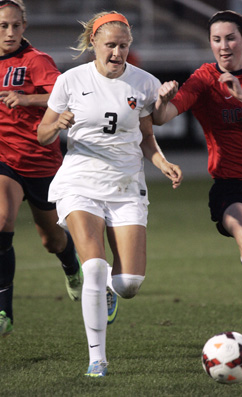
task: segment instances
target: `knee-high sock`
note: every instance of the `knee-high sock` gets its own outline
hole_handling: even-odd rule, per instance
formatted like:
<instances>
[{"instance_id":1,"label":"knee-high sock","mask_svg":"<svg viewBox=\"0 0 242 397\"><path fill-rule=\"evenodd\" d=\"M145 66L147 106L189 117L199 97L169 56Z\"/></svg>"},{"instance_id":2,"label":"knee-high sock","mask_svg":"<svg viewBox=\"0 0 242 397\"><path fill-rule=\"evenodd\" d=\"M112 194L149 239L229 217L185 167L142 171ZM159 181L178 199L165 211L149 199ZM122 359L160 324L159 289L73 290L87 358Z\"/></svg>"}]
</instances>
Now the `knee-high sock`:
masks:
<instances>
[{"instance_id":1,"label":"knee-high sock","mask_svg":"<svg viewBox=\"0 0 242 397\"><path fill-rule=\"evenodd\" d=\"M89 364L95 361L100 360L106 361L106 338L107 316L106 288L107 282L107 263L104 259L97 258L89 259L82 265L83 277L82 302L82 310L88 343L89 351Z\"/></svg>"},{"instance_id":2,"label":"knee-high sock","mask_svg":"<svg viewBox=\"0 0 242 397\"><path fill-rule=\"evenodd\" d=\"M112 276L112 268L107 262L107 285L111 290L115 292L113 287Z\"/></svg>"},{"instance_id":3,"label":"knee-high sock","mask_svg":"<svg viewBox=\"0 0 242 397\"><path fill-rule=\"evenodd\" d=\"M61 262L62 266L63 269L66 275L73 275L77 272L79 268L79 264L76 256L75 249L73 241L69 232L66 232L67 238L67 243L66 247L63 252L55 254Z\"/></svg>"},{"instance_id":4,"label":"knee-high sock","mask_svg":"<svg viewBox=\"0 0 242 397\"><path fill-rule=\"evenodd\" d=\"M15 253L12 244L13 237L14 233L12 232L0 232L0 311L4 310L13 323L13 310L12 306L13 294L13 282L15 271Z\"/></svg>"}]
</instances>

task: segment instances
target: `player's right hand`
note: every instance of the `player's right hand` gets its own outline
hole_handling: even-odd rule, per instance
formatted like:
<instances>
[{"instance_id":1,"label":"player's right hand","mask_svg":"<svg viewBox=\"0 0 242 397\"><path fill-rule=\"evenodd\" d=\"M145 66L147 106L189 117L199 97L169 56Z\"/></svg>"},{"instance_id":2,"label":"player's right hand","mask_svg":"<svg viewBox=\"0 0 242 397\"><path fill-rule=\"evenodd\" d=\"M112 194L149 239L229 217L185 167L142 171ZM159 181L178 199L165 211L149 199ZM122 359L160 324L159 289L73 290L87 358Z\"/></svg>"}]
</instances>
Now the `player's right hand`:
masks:
<instances>
[{"instance_id":1,"label":"player's right hand","mask_svg":"<svg viewBox=\"0 0 242 397\"><path fill-rule=\"evenodd\" d=\"M67 110L60 114L57 122L58 124L58 128L64 130L70 128L75 124L74 116L75 115L71 112Z\"/></svg>"},{"instance_id":2,"label":"player's right hand","mask_svg":"<svg viewBox=\"0 0 242 397\"><path fill-rule=\"evenodd\" d=\"M158 91L159 97L162 102L162 104L166 104L167 103L172 99L173 99L176 94L178 90L179 85L177 81L173 80L174 81L165 82L162 84Z\"/></svg>"}]
</instances>

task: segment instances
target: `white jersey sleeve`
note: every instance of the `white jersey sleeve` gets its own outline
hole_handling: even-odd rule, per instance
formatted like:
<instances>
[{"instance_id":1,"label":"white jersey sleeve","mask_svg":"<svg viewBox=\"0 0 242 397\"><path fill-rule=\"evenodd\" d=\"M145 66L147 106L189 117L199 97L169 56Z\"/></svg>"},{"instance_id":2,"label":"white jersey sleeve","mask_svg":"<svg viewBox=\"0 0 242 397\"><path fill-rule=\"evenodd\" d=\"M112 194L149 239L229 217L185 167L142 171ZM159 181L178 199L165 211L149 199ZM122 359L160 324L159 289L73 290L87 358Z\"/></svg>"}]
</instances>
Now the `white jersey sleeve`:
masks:
<instances>
[{"instance_id":1,"label":"white jersey sleeve","mask_svg":"<svg viewBox=\"0 0 242 397\"><path fill-rule=\"evenodd\" d=\"M54 111L59 114L65 111L68 107L68 92L66 88L65 80L63 76L64 75L59 75L60 79L57 78L54 87L55 91L55 95L50 96L48 102L48 106ZM58 101L54 99L58 97Z\"/></svg>"}]
</instances>

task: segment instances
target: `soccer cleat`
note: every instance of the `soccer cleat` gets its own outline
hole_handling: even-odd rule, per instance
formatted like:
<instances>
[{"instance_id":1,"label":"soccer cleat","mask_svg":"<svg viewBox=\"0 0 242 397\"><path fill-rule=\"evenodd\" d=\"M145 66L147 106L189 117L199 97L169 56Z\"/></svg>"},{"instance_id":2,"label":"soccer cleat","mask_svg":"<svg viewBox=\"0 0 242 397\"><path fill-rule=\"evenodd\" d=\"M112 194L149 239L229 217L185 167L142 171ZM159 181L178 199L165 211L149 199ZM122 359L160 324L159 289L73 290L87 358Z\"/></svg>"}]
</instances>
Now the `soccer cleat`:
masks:
<instances>
[{"instance_id":1,"label":"soccer cleat","mask_svg":"<svg viewBox=\"0 0 242 397\"><path fill-rule=\"evenodd\" d=\"M108 312L108 319L107 324L109 325L113 323L116 318L118 310L118 298L116 293L112 291L108 286L106 292L106 293Z\"/></svg>"},{"instance_id":2,"label":"soccer cleat","mask_svg":"<svg viewBox=\"0 0 242 397\"><path fill-rule=\"evenodd\" d=\"M81 300L82 292L82 281L83 277L81 269L81 265L79 269L74 275L65 275L66 284L66 288L70 298L74 301L79 301Z\"/></svg>"},{"instance_id":3,"label":"soccer cleat","mask_svg":"<svg viewBox=\"0 0 242 397\"><path fill-rule=\"evenodd\" d=\"M90 365L89 365L87 373L85 373L85 376L92 377L104 377L107 373L107 367L108 363L100 360L94 362Z\"/></svg>"},{"instance_id":4,"label":"soccer cleat","mask_svg":"<svg viewBox=\"0 0 242 397\"><path fill-rule=\"evenodd\" d=\"M0 336L5 337L9 335L13 330L13 327L10 318L6 316L6 315L5 311L1 311L0 314Z\"/></svg>"}]
</instances>

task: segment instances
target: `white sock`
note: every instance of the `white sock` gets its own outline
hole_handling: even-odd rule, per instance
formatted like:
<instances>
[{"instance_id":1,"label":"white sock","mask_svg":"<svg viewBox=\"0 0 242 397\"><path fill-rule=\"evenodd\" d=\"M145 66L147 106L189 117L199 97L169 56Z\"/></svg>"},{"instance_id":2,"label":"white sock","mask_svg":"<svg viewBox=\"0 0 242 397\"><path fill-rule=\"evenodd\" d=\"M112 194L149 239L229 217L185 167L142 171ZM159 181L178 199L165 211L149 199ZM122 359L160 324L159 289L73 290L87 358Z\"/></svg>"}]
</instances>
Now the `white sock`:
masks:
<instances>
[{"instance_id":1,"label":"white sock","mask_svg":"<svg viewBox=\"0 0 242 397\"><path fill-rule=\"evenodd\" d=\"M82 310L88 343L89 351L89 364L100 359L106 362L106 338L107 316L106 288L107 282L107 263L104 259L97 258L89 259L82 265L83 277L82 302Z\"/></svg>"},{"instance_id":2,"label":"white sock","mask_svg":"<svg viewBox=\"0 0 242 397\"><path fill-rule=\"evenodd\" d=\"M112 282L114 290L118 296L122 297L123 298L128 299L132 298L137 294L140 287L145 278L145 276L129 274L127 274L121 273L123 274L114 275L112 278Z\"/></svg>"},{"instance_id":3,"label":"white sock","mask_svg":"<svg viewBox=\"0 0 242 397\"><path fill-rule=\"evenodd\" d=\"M141 285L145 278L145 276L128 274L120 274L112 276L112 268L107 262L107 286L113 290L119 297L128 298L128 299L134 297L137 293Z\"/></svg>"},{"instance_id":4,"label":"white sock","mask_svg":"<svg viewBox=\"0 0 242 397\"><path fill-rule=\"evenodd\" d=\"M115 292L113 287L112 276L112 268L107 262L107 285L111 290Z\"/></svg>"}]
</instances>

